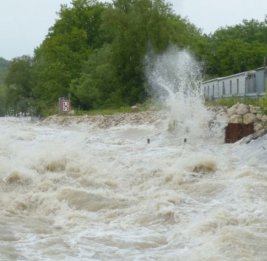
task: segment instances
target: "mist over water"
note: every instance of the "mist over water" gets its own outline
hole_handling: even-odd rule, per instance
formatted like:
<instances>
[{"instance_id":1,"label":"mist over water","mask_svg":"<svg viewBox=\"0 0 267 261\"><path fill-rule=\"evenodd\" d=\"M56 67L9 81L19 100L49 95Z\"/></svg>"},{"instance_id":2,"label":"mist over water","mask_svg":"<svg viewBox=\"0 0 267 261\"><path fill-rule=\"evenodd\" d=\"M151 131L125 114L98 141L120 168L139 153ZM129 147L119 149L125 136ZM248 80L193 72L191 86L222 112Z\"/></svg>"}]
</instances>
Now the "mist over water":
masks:
<instances>
[{"instance_id":1,"label":"mist over water","mask_svg":"<svg viewBox=\"0 0 267 261\"><path fill-rule=\"evenodd\" d=\"M189 140L196 139L200 140L211 135L208 122L209 123L214 115L205 107L204 102L203 95L200 88L200 83L202 79L202 69L200 65L192 55L187 50L179 50L175 47L170 47L166 52L161 55L148 55L146 58L146 74L153 96L160 101L162 105L168 109L169 125L169 129L178 136L187 137Z\"/></svg>"},{"instance_id":2,"label":"mist over water","mask_svg":"<svg viewBox=\"0 0 267 261\"><path fill-rule=\"evenodd\" d=\"M221 127L216 130L222 132L214 139L207 136L207 124L213 116L204 106L197 89L197 83L201 74L198 66L187 52L171 52L153 59L148 76L155 91L168 109L164 113L153 111L126 115L87 117L54 117L38 123L26 118L0 118L0 260L52 261L57 260L79 261L98 260L151 260L166 261L239 260L266 261L267 252L267 137L264 136L248 144L223 144L220 139L223 135ZM177 121L174 130L168 129L168 124ZM186 134L189 142L179 142ZM180 70L190 77L180 75Z\"/></svg>"}]
</instances>

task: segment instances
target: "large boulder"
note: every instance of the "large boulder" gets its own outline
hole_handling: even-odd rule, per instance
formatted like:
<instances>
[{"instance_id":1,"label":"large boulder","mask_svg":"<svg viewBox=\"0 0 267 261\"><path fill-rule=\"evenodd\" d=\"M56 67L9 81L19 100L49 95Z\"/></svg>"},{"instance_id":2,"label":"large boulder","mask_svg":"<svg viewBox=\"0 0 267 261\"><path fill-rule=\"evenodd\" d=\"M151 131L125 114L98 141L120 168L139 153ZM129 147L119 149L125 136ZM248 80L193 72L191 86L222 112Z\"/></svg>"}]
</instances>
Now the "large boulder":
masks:
<instances>
[{"instance_id":1,"label":"large boulder","mask_svg":"<svg viewBox=\"0 0 267 261\"><path fill-rule=\"evenodd\" d=\"M241 115L240 115L235 114L231 116L229 120L229 123L243 123L243 119Z\"/></svg>"},{"instance_id":2,"label":"large boulder","mask_svg":"<svg viewBox=\"0 0 267 261\"><path fill-rule=\"evenodd\" d=\"M227 109L227 114L229 118L233 115L236 114L236 111L239 105L239 103L236 104L231 107Z\"/></svg>"},{"instance_id":3,"label":"large boulder","mask_svg":"<svg viewBox=\"0 0 267 261\"><path fill-rule=\"evenodd\" d=\"M267 115L263 115L261 120L264 122L267 122Z\"/></svg>"},{"instance_id":4,"label":"large boulder","mask_svg":"<svg viewBox=\"0 0 267 261\"><path fill-rule=\"evenodd\" d=\"M248 124L253 123L257 121L257 118L255 114L251 113L246 113L243 117L243 122L244 124Z\"/></svg>"},{"instance_id":5,"label":"large boulder","mask_svg":"<svg viewBox=\"0 0 267 261\"><path fill-rule=\"evenodd\" d=\"M249 112L249 106L244 104L239 104L237 108L236 109L236 114L241 115L243 115Z\"/></svg>"},{"instance_id":6,"label":"large boulder","mask_svg":"<svg viewBox=\"0 0 267 261\"><path fill-rule=\"evenodd\" d=\"M263 116L263 114L261 113L257 113L256 118L257 116L257 119L261 121Z\"/></svg>"},{"instance_id":7,"label":"large boulder","mask_svg":"<svg viewBox=\"0 0 267 261\"><path fill-rule=\"evenodd\" d=\"M260 122L256 123L254 125L254 130L256 133L263 129L264 127L262 123Z\"/></svg>"},{"instance_id":8,"label":"large boulder","mask_svg":"<svg viewBox=\"0 0 267 261\"><path fill-rule=\"evenodd\" d=\"M260 107L257 106L249 105L249 111L252 113L256 114L261 113Z\"/></svg>"}]
</instances>

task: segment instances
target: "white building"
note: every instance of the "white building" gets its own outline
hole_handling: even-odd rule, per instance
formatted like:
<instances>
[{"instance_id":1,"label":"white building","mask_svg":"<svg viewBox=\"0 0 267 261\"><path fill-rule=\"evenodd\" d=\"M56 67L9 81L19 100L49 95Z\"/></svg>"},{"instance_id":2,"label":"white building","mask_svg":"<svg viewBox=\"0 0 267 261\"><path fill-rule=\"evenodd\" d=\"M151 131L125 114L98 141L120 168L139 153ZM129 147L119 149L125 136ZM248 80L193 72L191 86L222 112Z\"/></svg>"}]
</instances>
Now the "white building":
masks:
<instances>
[{"instance_id":1,"label":"white building","mask_svg":"<svg viewBox=\"0 0 267 261\"><path fill-rule=\"evenodd\" d=\"M246 97L244 96L252 97L256 97L264 95L267 87L267 73L265 67L262 67L255 70L243 72L236 74L218 78L208 80L201 83L201 88L204 93L205 99L211 100L214 99L232 97Z\"/></svg>"}]
</instances>

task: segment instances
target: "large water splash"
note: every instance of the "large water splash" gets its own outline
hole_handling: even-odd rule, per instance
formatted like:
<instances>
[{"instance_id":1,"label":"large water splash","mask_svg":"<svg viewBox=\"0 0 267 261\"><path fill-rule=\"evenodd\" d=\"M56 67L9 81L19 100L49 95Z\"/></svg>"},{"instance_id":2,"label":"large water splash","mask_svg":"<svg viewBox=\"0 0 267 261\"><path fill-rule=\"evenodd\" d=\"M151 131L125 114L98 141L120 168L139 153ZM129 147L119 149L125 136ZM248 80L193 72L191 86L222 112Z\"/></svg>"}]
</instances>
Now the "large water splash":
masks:
<instances>
[{"instance_id":1,"label":"large water splash","mask_svg":"<svg viewBox=\"0 0 267 261\"><path fill-rule=\"evenodd\" d=\"M152 55L148 55L146 61L146 75L153 94L169 111L169 130L179 136L189 139L202 138L209 135L209 128L208 124L212 116L205 106L203 96L200 89L200 84L202 77L202 70L200 65L189 52L185 50L179 51L175 47L171 47L163 54L158 56Z\"/></svg>"}]
</instances>

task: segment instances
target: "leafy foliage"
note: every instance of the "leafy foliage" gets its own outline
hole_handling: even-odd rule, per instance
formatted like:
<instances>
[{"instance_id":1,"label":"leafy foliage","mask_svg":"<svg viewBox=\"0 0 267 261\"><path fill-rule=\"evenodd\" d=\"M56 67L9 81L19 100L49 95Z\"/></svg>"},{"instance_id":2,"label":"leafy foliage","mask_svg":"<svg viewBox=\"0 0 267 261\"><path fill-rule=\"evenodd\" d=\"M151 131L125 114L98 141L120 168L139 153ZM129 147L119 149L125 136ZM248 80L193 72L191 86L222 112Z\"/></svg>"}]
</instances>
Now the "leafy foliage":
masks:
<instances>
[{"instance_id":1,"label":"leafy foliage","mask_svg":"<svg viewBox=\"0 0 267 261\"><path fill-rule=\"evenodd\" d=\"M267 18L262 22L245 20L239 25L218 29L213 35L205 35L193 24L173 12L170 4L163 0L113 0L112 4L99 2L95 0L73 0L70 6L62 5L60 10L58 19L50 29L42 44L35 51L34 57L23 56L12 60L6 76L6 88L0 89L0 100L3 96L7 107L11 107L15 110L26 111L34 107L38 113L46 114L55 110L59 96L71 96L73 106L82 110L112 108L132 105L146 100L149 96L146 91L146 85L144 73L144 57L149 52L159 54L165 51L169 45L174 45L191 50L198 59L204 64L208 77L221 76L255 68L261 66L264 57L267 53ZM0 59L0 77L2 61Z\"/></svg>"},{"instance_id":2,"label":"leafy foliage","mask_svg":"<svg viewBox=\"0 0 267 261\"><path fill-rule=\"evenodd\" d=\"M206 57L208 61L207 69L207 73L214 76L215 75L223 76L257 68L262 66L264 57L267 53L267 16L263 22L259 22L255 20L247 21L249 20L244 20L242 24L234 26L219 29L212 35L208 39L208 48L209 52Z\"/></svg>"},{"instance_id":3,"label":"leafy foliage","mask_svg":"<svg viewBox=\"0 0 267 261\"><path fill-rule=\"evenodd\" d=\"M120 105L119 103L121 99L119 91L118 84L114 68L110 62L110 60L112 57L111 49L110 45L106 45L100 49L96 49L90 56L89 58L84 64L81 77L72 81L71 86L71 91L74 95L73 99L76 104L80 106L84 109L88 109L105 107L110 107L110 105L115 104Z\"/></svg>"},{"instance_id":4,"label":"leafy foliage","mask_svg":"<svg viewBox=\"0 0 267 261\"><path fill-rule=\"evenodd\" d=\"M4 83L7 72L8 71L9 61L5 60L5 59L0 57L0 116L1 116L5 115L6 107L6 87Z\"/></svg>"},{"instance_id":5,"label":"leafy foliage","mask_svg":"<svg viewBox=\"0 0 267 261\"><path fill-rule=\"evenodd\" d=\"M50 30L46 38L40 47L36 49L34 60L34 76L36 83L33 89L34 96L38 99L39 110L52 105L59 97L71 94L73 105L82 109L117 107L124 105L131 105L145 100L147 96L145 89L145 80L143 66L144 57L150 48L159 53L164 51L171 42L181 47L188 46L190 42L195 43L192 38L201 38L201 34L193 25L173 14L170 5L161 0L114 0L112 4L106 4L85 0L74 0L71 7L62 6L59 14L59 18L55 24Z\"/></svg>"},{"instance_id":6,"label":"leafy foliage","mask_svg":"<svg viewBox=\"0 0 267 261\"><path fill-rule=\"evenodd\" d=\"M6 76L5 81L7 88L6 100L7 104L13 104L13 110L17 111L26 112L31 108L33 101L33 92L32 94L33 87L32 62L32 58L28 56L24 56L17 58L13 59L10 63L8 72Z\"/></svg>"},{"instance_id":7,"label":"leafy foliage","mask_svg":"<svg viewBox=\"0 0 267 261\"><path fill-rule=\"evenodd\" d=\"M153 49L157 53L163 52L168 47L170 43L174 43L181 47L190 42L186 34L189 24L172 13L170 6L163 1L139 0L132 1L120 0L115 0L112 5L108 5L102 17L102 31L108 35L108 40L103 48L99 48L91 54L88 60L83 67L83 74L79 79L72 82L72 93L76 96L83 100L80 104L83 108L109 107L120 106L123 104L131 105L145 100L147 96L145 89L145 81L143 64L144 62L144 57L149 49ZM200 38L200 34L196 29L195 33ZM179 38L180 35L184 35L184 37Z\"/></svg>"},{"instance_id":8,"label":"leafy foliage","mask_svg":"<svg viewBox=\"0 0 267 261\"><path fill-rule=\"evenodd\" d=\"M4 60L6 59L0 57L0 84L3 84L8 70L9 62L10 61Z\"/></svg>"},{"instance_id":9,"label":"leafy foliage","mask_svg":"<svg viewBox=\"0 0 267 261\"><path fill-rule=\"evenodd\" d=\"M50 30L48 35L42 44L35 52L34 63L36 83L34 91L35 94L42 103L47 106L56 101L60 96L68 95L69 91L69 87L72 80L80 76L83 62L87 60L94 46L102 45L100 39L101 37L99 32L100 28L101 12L103 12L104 8L103 4L94 4L93 1L77 0L73 2L73 7L62 6L59 14L60 18Z\"/></svg>"}]
</instances>

